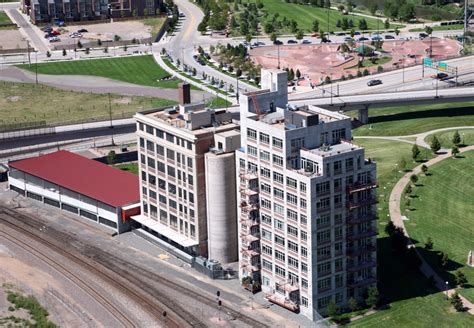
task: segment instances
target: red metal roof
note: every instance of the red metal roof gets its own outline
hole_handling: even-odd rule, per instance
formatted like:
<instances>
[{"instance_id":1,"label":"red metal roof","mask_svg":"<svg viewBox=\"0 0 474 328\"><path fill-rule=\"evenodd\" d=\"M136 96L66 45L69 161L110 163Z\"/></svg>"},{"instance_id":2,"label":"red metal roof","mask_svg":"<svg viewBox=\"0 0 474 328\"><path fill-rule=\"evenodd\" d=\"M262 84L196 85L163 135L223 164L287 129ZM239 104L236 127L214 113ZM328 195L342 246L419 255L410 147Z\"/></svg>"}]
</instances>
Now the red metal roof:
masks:
<instances>
[{"instance_id":1,"label":"red metal roof","mask_svg":"<svg viewBox=\"0 0 474 328\"><path fill-rule=\"evenodd\" d=\"M123 206L141 201L140 200L139 185L139 177L135 175L109 166L100 162L86 158L77 154L62 150L60 151L32 158L10 162L9 166L73 191L89 197L114 207Z\"/></svg>"}]
</instances>

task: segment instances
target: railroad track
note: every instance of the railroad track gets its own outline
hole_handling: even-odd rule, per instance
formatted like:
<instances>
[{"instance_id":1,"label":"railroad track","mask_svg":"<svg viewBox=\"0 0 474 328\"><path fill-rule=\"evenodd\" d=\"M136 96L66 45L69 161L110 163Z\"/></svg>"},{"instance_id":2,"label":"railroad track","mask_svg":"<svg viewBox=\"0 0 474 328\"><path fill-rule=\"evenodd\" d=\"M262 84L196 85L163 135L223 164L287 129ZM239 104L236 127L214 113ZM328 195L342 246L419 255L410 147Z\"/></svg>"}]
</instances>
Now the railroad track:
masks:
<instances>
[{"instance_id":1,"label":"railroad track","mask_svg":"<svg viewBox=\"0 0 474 328\"><path fill-rule=\"evenodd\" d=\"M21 248L30 253L50 266L55 270L62 274L73 283L82 290L99 303L99 304L125 327L135 327L134 322L130 320L127 316L122 313L122 311L106 298L89 286L88 283L68 269L62 264L43 252L10 234L4 231L0 231L0 236L11 242Z\"/></svg>"},{"instance_id":2,"label":"railroad track","mask_svg":"<svg viewBox=\"0 0 474 328\"><path fill-rule=\"evenodd\" d=\"M137 287L134 282L128 281L119 275L100 263L92 262L88 259L84 259L70 251L63 245L59 246L49 241L43 236L38 235L36 232L42 230L43 225L35 220L36 225L28 225L29 228L18 224L18 218L21 217L31 220L31 218L15 211L1 207L0 212L0 222L6 225L40 243L72 261L111 285L115 287L137 303L147 312L158 321L165 321L166 327L205 327L202 321L190 314L186 315L188 312L180 308L177 304L173 304L174 308L170 308L157 300L155 295L150 295L148 289L141 289L137 291ZM73 240L70 236L64 240L65 245L69 245ZM7 218L14 218L13 222ZM166 310L166 317L162 316ZM58 231L63 237L65 234ZM31 230L35 230L34 234Z\"/></svg>"},{"instance_id":3,"label":"railroad track","mask_svg":"<svg viewBox=\"0 0 474 328\"><path fill-rule=\"evenodd\" d=\"M216 306L215 297L204 295L146 269L137 266L115 255L93 246L87 245L83 245L85 248L81 250L81 254L93 260L97 264L103 266L109 270L127 279L136 286L152 294L154 298L162 299L168 308L172 308L174 313L178 313L181 318L185 319L188 324L194 327L205 327L206 325L198 318L185 309L165 293L155 286L161 285L187 296L197 301L212 307ZM45 225L40 219L0 206L0 219L2 219L2 213L6 213L9 217L15 217L17 220L21 218L21 222L37 231ZM222 309L235 319L252 327L270 327L270 326L245 315L229 306L224 303ZM78 244L83 244L71 234L49 227L51 233L55 240L63 241L66 246L77 240Z\"/></svg>"}]
</instances>

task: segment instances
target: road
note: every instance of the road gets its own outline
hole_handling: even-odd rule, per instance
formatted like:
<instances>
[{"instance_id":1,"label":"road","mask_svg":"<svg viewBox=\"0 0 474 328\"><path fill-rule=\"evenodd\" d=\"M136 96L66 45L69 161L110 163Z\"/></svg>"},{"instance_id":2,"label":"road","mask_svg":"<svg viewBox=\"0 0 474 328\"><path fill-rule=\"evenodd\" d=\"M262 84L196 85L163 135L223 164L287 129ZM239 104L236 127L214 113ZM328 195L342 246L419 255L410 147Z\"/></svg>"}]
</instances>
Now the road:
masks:
<instances>
[{"instance_id":1,"label":"road","mask_svg":"<svg viewBox=\"0 0 474 328\"><path fill-rule=\"evenodd\" d=\"M48 51L48 49L43 42L43 41L38 35L34 29L35 27L30 24L20 12L16 9L6 9L5 11L20 28L20 31L25 34L30 41L31 41L32 45L37 51L44 52Z\"/></svg>"}]
</instances>

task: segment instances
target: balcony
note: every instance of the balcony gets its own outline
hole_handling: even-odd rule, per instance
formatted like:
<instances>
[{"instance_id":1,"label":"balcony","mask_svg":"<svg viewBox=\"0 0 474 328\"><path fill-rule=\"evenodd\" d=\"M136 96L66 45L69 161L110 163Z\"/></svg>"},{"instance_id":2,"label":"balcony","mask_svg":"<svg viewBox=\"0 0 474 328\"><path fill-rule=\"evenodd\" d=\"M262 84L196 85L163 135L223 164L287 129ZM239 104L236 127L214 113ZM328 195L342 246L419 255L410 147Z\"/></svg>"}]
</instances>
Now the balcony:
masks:
<instances>
[{"instance_id":1,"label":"balcony","mask_svg":"<svg viewBox=\"0 0 474 328\"><path fill-rule=\"evenodd\" d=\"M350 210L365 206L373 205L377 203L377 199L374 197L369 197L369 198L358 200L352 201L348 201L347 204L347 208Z\"/></svg>"},{"instance_id":2,"label":"balcony","mask_svg":"<svg viewBox=\"0 0 474 328\"><path fill-rule=\"evenodd\" d=\"M247 272L252 273L252 272L256 272L260 271L261 267L260 268L260 263L253 264L249 263L243 263L240 268Z\"/></svg>"},{"instance_id":3,"label":"balcony","mask_svg":"<svg viewBox=\"0 0 474 328\"><path fill-rule=\"evenodd\" d=\"M239 173L239 177L240 177L246 180L251 180L258 179L258 174L257 176L256 172L249 171L244 169L240 169Z\"/></svg>"},{"instance_id":4,"label":"balcony","mask_svg":"<svg viewBox=\"0 0 474 328\"><path fill-rule=\"evenodd\" d=\"M347 270L350 272L354 272L365 269L369 268L374 267L377 265L376 261L375 261L369 260L371 261L366 261L355 264L352 264L348 265Z\"/></svg>"},{"instance_id":5,"label":"balcony","mask_svg":"<svg viewBox=\"0 0 474 328\"><path fill-rule=\"evenodd\" d=\"M244 194L244 195L251 196L258 195L258 188L253 188L241 187L239 190L239 191L241 195Z\"/></svg>"},{"instance_id":6,"label":"balcony","mask_svg":"<svg viewBox=\"0 0 474 328\"><path fill-rule=\"evenodd\" d=\"M347 284L349 288L354 288L363 286L371 284L376 283L377 279L375 277L369 276L369 277L354 279L349 280L348 279Z\"/></svg>"},{"instance_id":7,"label":"balcony","mask_svg":"<svg viewBox=\"0 0 474 328\"><path fill-rule=\"evenodd\" d=\"M365 182L357 182L351 185L347 186L347 192L349 193L353 193L366 190L370 190L378 187L377 182L375 181L369 181Z\"/></svg>"},{"instance_id":8,"label":"balcony","mask_svg":"<svg viewBox=\"0 0 474 328\"><path fill-rule=\"evenodd\" d=\"M245 226L250 227L258 226L260 224L259 220L255 219L247 219L243 216L242 215L240 222L245 225Z\"/></svg>"},{"instance_id":9,"label":"balcony","mask_svg":"<svg viewBox=\"0 0 474 328\"><path fill-rule=\"evenodd\" d=\"M374 229L370 229L368 230L356 232L348 232L347 235L347 239L351 241L357 240L365 238L372 237L377 235L377 231Z\"/></svg>"},{"instance_id":10,"label":"balcony","mask_svg":"<svg viewBox=\"0 0 474 328\"><path fill-rule=\"evenodd\" d=\"M285 308L293 312L298 313L299 311L299 305L295 302L294 302L287 298L284 298L278 295L274 294L268 294L265 296L269 302L276 304Z\"/></svg>"},{"instance_id":11,"label":"balcony","mask_svg":"<svg viewBox=\"0 0 474 328\"><path fill-rule=\"evenodd\" d=\"M255 242L260 240L260 235L258 234L252 234L244 232L241 232L240 237L243 240L247 241L249 243Z\"/></svg>"},{"instance_id":12,"label":"balcony","mask_svg":"<svg viewBox=\"0 0 474 328\"><path fill-rule=\"evenodd\" d=\"M351 257L358 256L365 253L368 253L376 251L376 246L372 245L366 245L364 246L348 248L346 250L346 254Z\"/></svg>"},{"instance_id":13,"label":"balcony","mask_svg":"<svg viewBox=\"0 0 474 328\"><path fill-rule=\"evenodd\" d=\"M364 214L360 215L354 214L350 214L347 218L346 223L347 221L347 224L353 225L371 221L376 220L376 214L372 212L371 212Z\"/></svg>"},{"instance_id":14,"label":"balcony","mask_svg":"<svg viewBox=\"0 0 474 328\"><path fill-rule=\"evenodd\" d=\"M243 247L241 250L242 253L252 258L253 257L260 256L260 249L255 248Z\"/></svg>"},{"instance_id":15,"label":"balcony","mask_svg":"<svg viewBox=\"0 0 474 328\"><path fill-rule=\"evenodd\" d=\"M240 203L240 207L243 208L244 208L248 211L257 210L259 209L259 202L257 201L249 202L243 201Z\"/></svg>"}]
</instances>

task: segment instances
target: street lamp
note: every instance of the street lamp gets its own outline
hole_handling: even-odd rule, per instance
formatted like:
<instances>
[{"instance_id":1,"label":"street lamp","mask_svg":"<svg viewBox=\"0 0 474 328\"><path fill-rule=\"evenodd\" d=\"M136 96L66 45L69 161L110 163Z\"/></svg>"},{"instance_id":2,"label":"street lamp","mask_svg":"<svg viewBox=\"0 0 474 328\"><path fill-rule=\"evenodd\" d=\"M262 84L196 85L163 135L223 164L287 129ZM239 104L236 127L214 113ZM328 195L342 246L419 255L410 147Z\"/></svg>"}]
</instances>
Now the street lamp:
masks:
<instances>
[{"instance_id":1,"label":"street lamp","mask_svg":"<svg viewBox=\"0 0 474 328\"><path fill-rule=\"evenodd\" d=\"M330 103L331 107L333 104L333 83L332 78L333 74L331 72L330 74L330 82L331 86L330 95L331 98Z\"/></svg>"},{"instance_id":2,"label":"street lamp","mask_svg":"<svg viewBox=\"0 0 474 328\"><path fill-rule=\"evenodd\" d=\"M445 286L446 297L446 300L448 300L448 281L446 281L445 284L446 288Z\"/></svg>"},{"instance_id":3,"label":"street lamp","mask_svg":"<svg viewBox=\"0 0 474 328\"><path fill-rule=\"evenodd\" d=\"M277 46L278 60L278 64L277 68L280 69L280 53L279 49L280 45L278 42Z\"/></svg>"}]
</instances>

